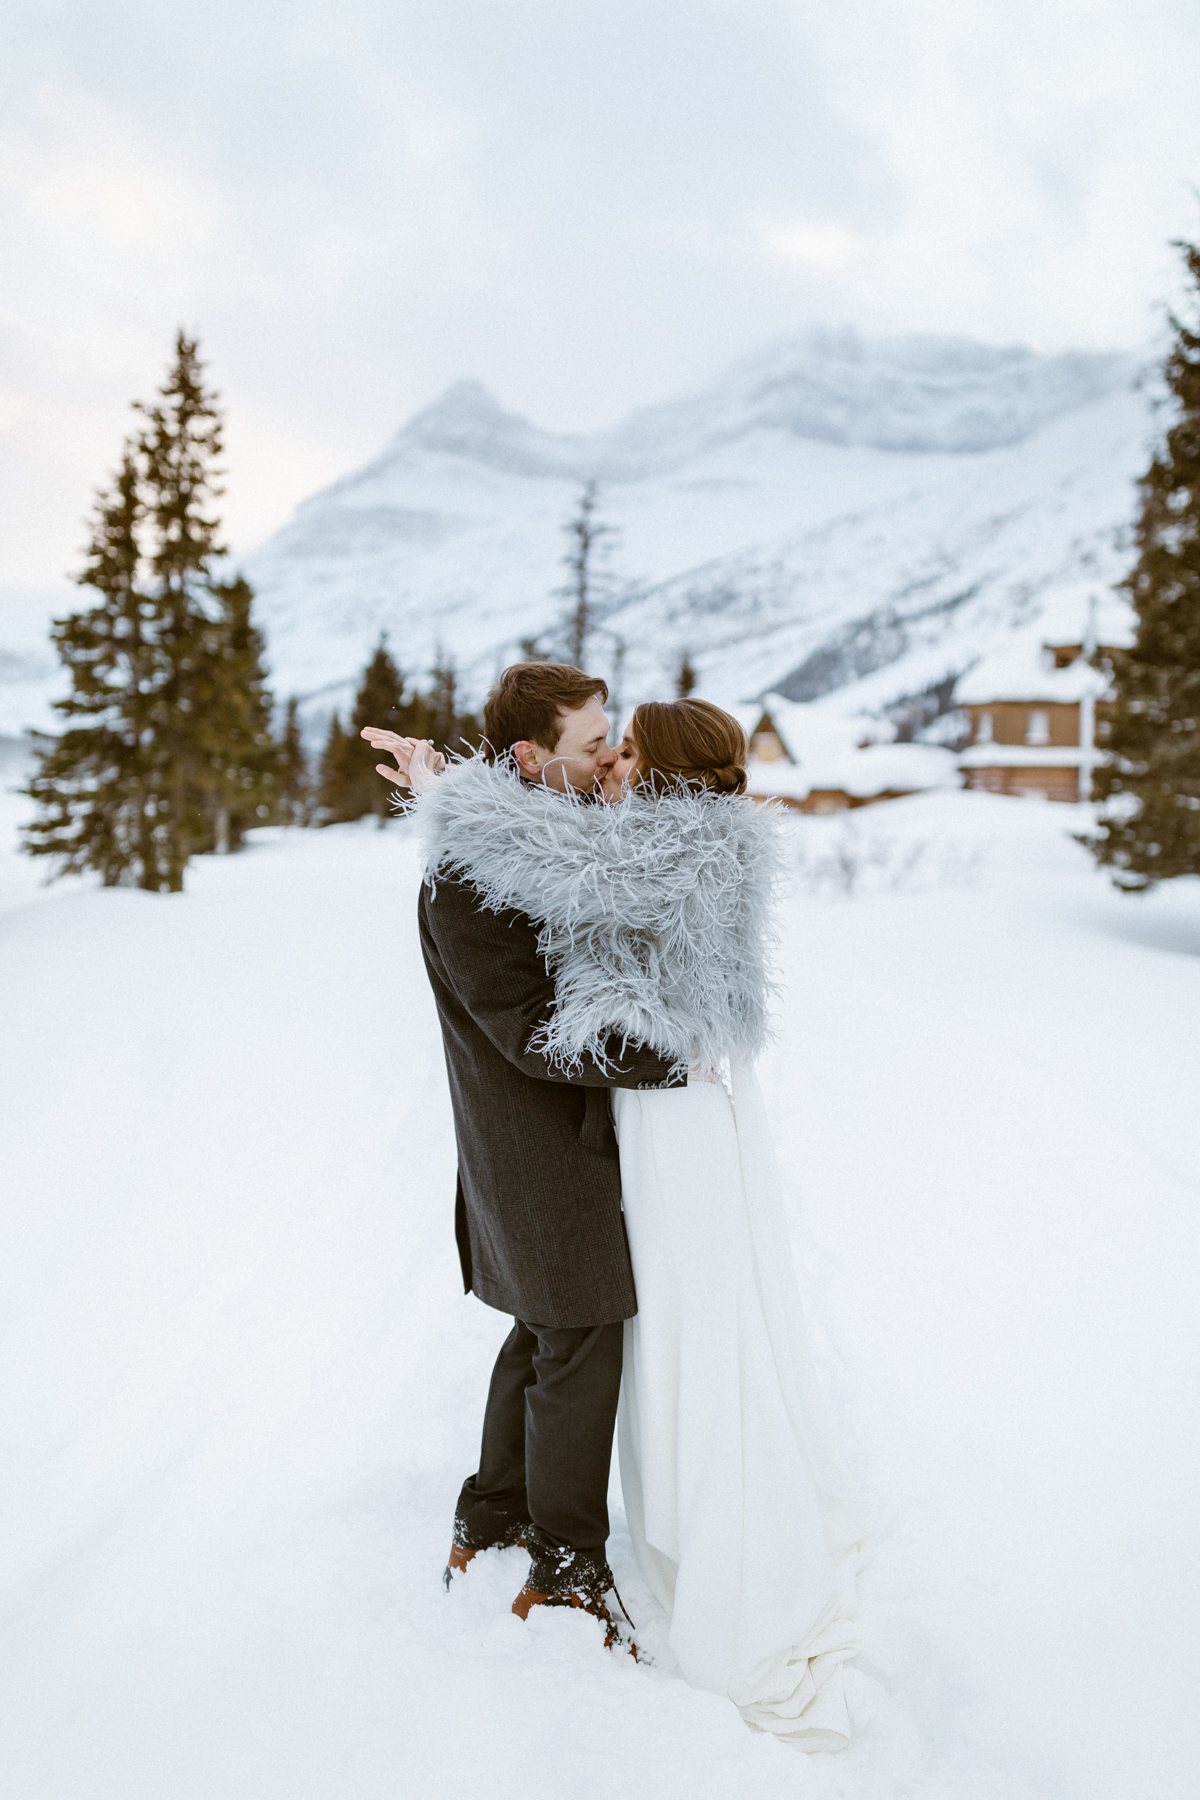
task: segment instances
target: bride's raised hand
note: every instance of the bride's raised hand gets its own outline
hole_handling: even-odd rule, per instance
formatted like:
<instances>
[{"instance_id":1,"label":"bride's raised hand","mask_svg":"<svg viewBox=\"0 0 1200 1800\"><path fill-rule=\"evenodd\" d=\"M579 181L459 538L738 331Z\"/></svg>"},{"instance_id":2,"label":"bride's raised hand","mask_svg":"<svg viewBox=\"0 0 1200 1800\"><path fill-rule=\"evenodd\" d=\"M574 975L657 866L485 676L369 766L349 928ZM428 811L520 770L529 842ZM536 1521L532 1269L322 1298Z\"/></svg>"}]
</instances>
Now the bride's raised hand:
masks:
<instances>
[{"instance_id":1,"label":"bride's raised hand","mask_svg":"<svg viewBox=\"0 0 1200 1800\"><path fill-rule=\"evenodd\" d=\"M434 749L431 741L418 739L381 728L366 726L360 732L360 736L367 740L376 752L391 752L396 760L395 768L385 763L375 765L376 771L393 786L408 786L419 792L412 778L413 760L420 750L420 770L422 779L442 773L447 765L445 757Z\"/></svg>"},{"instance_id":2,"label":"bride's raised hand","mask_svg":"<svg viewBox=\"0 0 1200 1800\"><path fill-rule=\"evenodd\" d=\"M409 764L416 740L387 729L365 726L360 730L360 736L368 742L377 753L392 753L396 760L395 768L383 763L375 765L376 771L394 786L407 786L409 782Z\"/></svg>"},{"instance_id":3,"label":"bride's raised hand","mask_svg":"<svg viewBox=\"0 0 1200 1800\"><path fill-rule=\"evenodd\" d=\"M408 771L409 784L415 794L427 792L448 766L446 757L435 749L430 740L411 740L413 747L409 758Z\"/></svg>"}]
</instances>

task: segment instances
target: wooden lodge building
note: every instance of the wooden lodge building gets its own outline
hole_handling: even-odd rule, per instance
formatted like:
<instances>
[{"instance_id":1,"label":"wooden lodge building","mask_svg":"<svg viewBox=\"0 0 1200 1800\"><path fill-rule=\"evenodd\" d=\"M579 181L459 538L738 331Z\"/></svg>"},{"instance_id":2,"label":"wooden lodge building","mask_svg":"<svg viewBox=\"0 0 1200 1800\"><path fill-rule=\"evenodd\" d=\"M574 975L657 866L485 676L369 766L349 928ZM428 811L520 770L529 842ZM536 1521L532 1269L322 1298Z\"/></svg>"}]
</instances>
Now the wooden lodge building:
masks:
<instances>
[{"instance_id":1,"label":"wooden lodge building","mask_svg":"<svg viewBox=\"0 0 1200 1800\"><path fill-rule=\"evenodd\" d=\"M957 760L964 786L1005 794L1032 796L1071 803L1091 798L1093 770L1105 753L1097 748L1097 721L1112 712L1111 686L1114 658L1130 639L1121 625L1104 633L1114 641L1099 643L1094 601L1088 608L1088 627L1079 640L1044 639L1037 648L1011 647L971 669L956 686L955 700L970 722L970 741Z\"/></svg>"},{"instance_id":2,"label":"wooden lodge building","mask_svg":"<svg viewBox=\"0 0 1200 1800\"><path fill-rule=\"evenodd\" d=\"M895 725L870 715L840 715L827 705L789 701L770 694L761 706L738 711L750 742L749 789L752 798L781 800L788 807L813 814L838 812L934 787L960 785L953 752L937 746L894 742Z\"/></svg>"},{"instance_id":3,"label":"wooden lodge building","mask_svg":"<svg viewBox=\"0 0 1200 1800\"><path fill-rule=\"evenodd\" d=\"M1112 684L1115 660L1133 641L1133 614L1114 591L1099 600L1094 591L1073 585L1055 596L1041 640L1014 639L967 671L954 688L959 744L965 727L970 740L958 751L934 742L896 742L893 722L867 713L840 713L829 701L793 702L773 693L750 707L734 708L750 739L749 794L810 813L833 813L936 788L961 788L1069 802L1090 799L1093 770L1106 754L1097 747L1097 723L1113 711ZM947 726L956 720L945 713L937 723Z\"/></svg>"}]
</instances>

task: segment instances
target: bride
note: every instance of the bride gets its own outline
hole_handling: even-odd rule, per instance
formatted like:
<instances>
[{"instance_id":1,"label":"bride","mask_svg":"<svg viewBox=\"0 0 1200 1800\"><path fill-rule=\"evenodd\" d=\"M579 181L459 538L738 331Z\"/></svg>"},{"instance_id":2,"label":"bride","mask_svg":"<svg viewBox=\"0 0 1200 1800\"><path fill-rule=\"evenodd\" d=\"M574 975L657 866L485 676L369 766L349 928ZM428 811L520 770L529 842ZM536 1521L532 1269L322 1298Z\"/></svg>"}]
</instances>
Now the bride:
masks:
<instances>
[{"instance_id":1,"label":"bride","mask_svg":"<svg viewBox=\"0 0 1200 1800\"><path fill-rule=\"evenodd\" d=\"M832 1431L806 1337L769 1121L752 1063L767 1041L773 899L783 878L779 820L745 797L747 741L738 721L708 702L690 699L639 706L602 789L603 804L535 787L532 803L509 758L446 760L412 739L409 777L430 881L451 870L467 880L486 909L518 908L540 924L538 947L555 979L556 1005L529 1043L567 1072L587 1054L602 1062L615 1030L691 1067L686 1087L611 1090L638 1310L626 1323L617 1440L625 1513L641 1575L666 1615L668 1653L686 1682L732 1699L750 1724L810 1750L841 1749L850 1738L841 1666L859 1650L854 1591L864 1539L851 1482Z\"/></svg>"}]
</instances>

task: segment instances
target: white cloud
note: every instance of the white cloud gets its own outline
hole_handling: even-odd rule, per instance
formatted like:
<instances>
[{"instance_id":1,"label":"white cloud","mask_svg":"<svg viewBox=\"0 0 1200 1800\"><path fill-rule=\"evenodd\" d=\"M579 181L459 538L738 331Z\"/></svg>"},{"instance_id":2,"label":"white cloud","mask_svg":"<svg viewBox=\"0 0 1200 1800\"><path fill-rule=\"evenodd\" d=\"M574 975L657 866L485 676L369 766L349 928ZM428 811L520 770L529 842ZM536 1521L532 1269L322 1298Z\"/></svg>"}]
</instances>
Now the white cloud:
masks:
<instances>
[{"instance_id":1,"label":"white cloud","mask_svg":"<svg viewBox=\"0 0 1200 1800\"><path fill-rule=\"evenodd\" d=\"M1022 338L1043 346L1141 342L1151 329L1153 302L1176 274L1166 239L1197 226L1197 209L1185 183L1200 176L1200 17L1156 0L1013 0L1004 7L956 0L918 0L904 7L872 4L869 29L845 34L842 54L831 62L835 94L855 117L870 119L888 161L897 202L894 217L871 231L869 249L848 274L846 306L874 324L944 324L1001 338Z\"/></svg>"},{"instance_id":2,"label":"white cloud","mask_svg":"<svg viewBox=\"0 0 1200 1800\"><path fill-rule=\"evenodd\" d=\"M248 547L310 489L375 451L412 410L462 373L483 376L506 403L552 426L586 428L687 388L763 341L817 320L876 329L958 330L1045 346L1141 340L1177 274L1170 236L1196 233L1197 205L1186 183L1200 178L1200 17L1172 0L860 0L851 8L808 0L470 0L439 8L356 0L248 8L212 0L201 17L159 0L13 0L0 76L0 224L5 246L0 318L0 501L7 521L0 580L53 578L69 559L93 488L117 455L131 400L154 391L179 323L196 329L229 412L229 532Z\"/></svg>"},{"instance_id":3,"label":"white cloud","mask_svg":"<svg viewBox=\"0 0 1200 1800\"><path fill-rule=\"evenodd\" d=\"M782 263L796 268L831 271L845 267L861 249L863 240L860 233L838 223L803 222L771 223L757 221L756 229L769 256Z\"/></svg>"},{"instance_id":4,"label":"white cloud","mask_svg":"<svg viewBox=\"0 0 1200 1800\"><path fill-rule=\"evenodd\" d=\"M12 216L37 230L43 252L58 262L79 267L97 256L135 257L160 263L182 253L210 252L218 240L224 213L221 197L199 172L169 160L137 124L91 93L72 85L42 88L22 120L0 129L0 194Z\"/></svg>"}]
</instances>

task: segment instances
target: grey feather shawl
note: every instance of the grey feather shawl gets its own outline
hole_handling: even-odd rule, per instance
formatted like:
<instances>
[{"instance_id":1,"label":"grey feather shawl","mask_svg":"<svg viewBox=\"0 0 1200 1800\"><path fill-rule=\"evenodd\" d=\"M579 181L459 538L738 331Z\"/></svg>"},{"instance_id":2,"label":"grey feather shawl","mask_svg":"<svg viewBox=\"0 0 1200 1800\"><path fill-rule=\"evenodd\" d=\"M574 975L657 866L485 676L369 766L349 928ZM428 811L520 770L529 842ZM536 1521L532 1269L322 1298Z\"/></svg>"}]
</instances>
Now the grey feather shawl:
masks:
<instances>
[{"instance_id":1,"label":"grey feather shawl","mask_svg":"<svg viewBox=\"0 0 1200 1800\"><path fill-rule=\"evenodd\" d=\"M479 754L456 761L429 791L399 808L416 814L427 880L436 893L437 874L452 870L466 879L489 910L517 909L540 923L538 947L556 983L556 1006L528 1045L569 1074L586 1052L605 1065L604 1041L615 1031L678 1061L716 1064L725 1055L752 1059L772 1037L767 1005L776 985L769 972L775 938L773 903L783 878L784 858L777 809L760 807L743 797L699 792L681 785L651 798L634 793L617 804L600 804L524 782L509 757L492 764Z\"/></svg>"}]
</instances>

